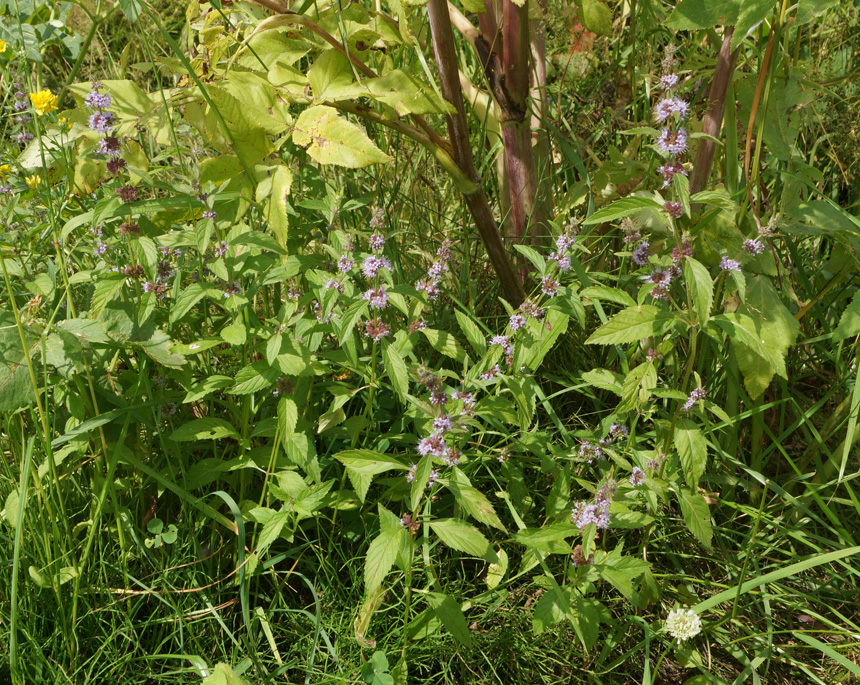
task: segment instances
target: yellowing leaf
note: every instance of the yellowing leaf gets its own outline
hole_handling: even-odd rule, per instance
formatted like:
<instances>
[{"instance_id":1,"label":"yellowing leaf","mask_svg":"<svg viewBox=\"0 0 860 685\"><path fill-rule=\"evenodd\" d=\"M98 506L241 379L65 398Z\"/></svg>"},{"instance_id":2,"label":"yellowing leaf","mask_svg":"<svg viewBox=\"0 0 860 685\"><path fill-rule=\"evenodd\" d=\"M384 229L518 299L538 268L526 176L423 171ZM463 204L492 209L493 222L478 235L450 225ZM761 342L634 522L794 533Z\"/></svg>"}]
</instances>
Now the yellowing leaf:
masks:
<instances>
[{"instance_id":1,"label":"yellowing leaf","mask_svg":"<svg viewBox=\"0 0 860 685\"><path fill-rule=\"evenodd\" d=\"M308 108L299 116L293 130L293 139L296 144L306 148L310 157L323 164L331 164L352 168L361 168L371 164L387 162L391 159L373 143L362 129L339 116L334 108L320 105Z\"/></svg>"}]
</instances>

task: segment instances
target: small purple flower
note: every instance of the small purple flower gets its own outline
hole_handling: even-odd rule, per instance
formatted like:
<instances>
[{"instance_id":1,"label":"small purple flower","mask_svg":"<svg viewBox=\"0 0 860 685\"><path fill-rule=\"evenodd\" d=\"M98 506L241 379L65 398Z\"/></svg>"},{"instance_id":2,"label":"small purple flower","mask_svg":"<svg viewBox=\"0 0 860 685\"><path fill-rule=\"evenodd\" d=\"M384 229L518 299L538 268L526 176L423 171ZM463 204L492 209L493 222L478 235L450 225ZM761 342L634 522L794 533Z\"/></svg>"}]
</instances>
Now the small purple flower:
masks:
<instances>
[{"instance_id":1,"label":"small purple flower","mask_svg":"<svg viewBox=\"0 0 860 685\"><path fill-rule=\"evenodd\" d=\"M678 174L687 175L683 166L675 160L671 160L657 169L658 173L662 175L664 179L663 186L664 188L668 186L672 183L674 176Z\"/></svg>"},{"instance_id":2,"label":"small purple flower","mask_svg":"<svg viewBox=\"0 0 860 685\"><path fill-rule=\"evenodd\" d=\"M116 189L116 194L121 198L124 203L131 203L137 199L137 190L134 186L126 185Z\"/></svg>"},{"instance_id":3,"label":"small purple flower","mask_svg":"<svg viewBox=\"0 0 860 685\"><path fill-rule=\"evenodd\" d=\"M363 261L362 268L365 277L372 278L376 276L379 270L383 268L390 269L392 264L384 257L370 256Z\"/></svg>"},{"instance_id":4,"label":"small purple flower","mask_svg":"<svg viewBox=\"0 0 860 685\"><path fill-rule=\"evenodd\" d=\"M487 371L480 374L480 379L484 381L489 381L494 379L500 372L500 368L498 364L494 364L492 368Z\"/></svg>"},{"instance_id":5,"label":"small purple flower","mask_svg":"<svg viewBox=\"0 0 860 685\"><path fill-rule=\"evenodd\" d=\"M380 319L377 317L367 321L365 325L365 336L377 342L389 334L388 326Z\"/></svg>"},{"instance_id":6,"label":"small purple flower","mask_svg":"<svg viewBox=\"0 0 860 685\"><path fill-rule=\"evenodd\" d=\"M445 239L442 244L440 248L437 250L436 254L439 259L446 261L450 260L452 256L451 247L452 244L450 240Z\"/></svg>"},{"instance_id":7,"label":"small purple flower","mask_svg":"<svg viewBox=\"0 0 860 685\"><path fill-rule=\"evenodd\" d=\"M741 266L739 262L728 258L723 256L720 262L720 268L725 271L741 271Z\"/></svg>"},{"instance_id":8,"label":"small purple flower","mask_svg":"<svg viewBox=\"0 0 860 685\"><path fill-rule=\"evenodd\" d=\"M545 295L551 297L555 296L559 287L559 282L554 279L550 276L547 276L542 279L541 286L541 292Z\"/></svg>"},{"instance_id":9,"label":"small purple flower","mask_svg":"<svg viewBox=\"0 0 860 685\"><path fill-rule=\"evenodd\" d=\"M440 280L443 274L448 270L448 266L446 262L442 260L436 260L431 266L428 272L428 276L431 280L436 281Z\"/></svg>"},{"instance_id":10,"label":"small purple flower","mask_svg":"<svg viewBox=\"0 0 860 685\"><path fill-rule=\"evenodd\" d=\"M509 340L508 336L502 335L497 335L490 338L489 343L491 346L498 345L502 347L505 354L508 355L513 354L514 349Z\"/></svg>"},{"instance_id":11,"label":"small purple flower","mask_svg":"<svg viewBox=\"0 0 860 685\"><path fill-rule=\"evenodd\" d=\"M121 144L118 138L111 136L107 136L100 140L96 149L96 153L102 155L113 158L121 156Z\"/></svg>"},{"instance_id":12,"label":"small purple flower","mask_svg":"<svg viewBox=\"0 0 860 685\"><path fill-rule=\"evenodd\" d=\"M678 83L679 79L678 75L673 73L669 73L667 74L663 74L660 79L660 85L662 89L666 90L670 90L675 87Z\"/></svg>"},{"instance_id":13,"label":"small purple flower","mask_svg":"<svg viewBox=\"0 0 860 685\"><path fill-rule=\"evenodd\" d=\"M101 134L106 134L110 132L114 125L114 114L111 112L97 112L90 115L88 122L89 128L94 131Z\"/></svg>"},{"instance_id":14,"label":"small purple flower","mask_svg":"<svg viewBox=\"0 0 860 685\"><path fill-rule=\"evenodd\" d=\"M371 229L381 229L384 225L384 209L380 207L375 207L372 212L372 215L370 220L369 225Z\"/></svg>"},{"instance_id":15,"label":"small purple flower","mask_svg":"<svg viewBox=\"0 0 860 685\"><path fill-rule=\"evenodd\" d=\"M645 478L645 473L638 467L633 467L632 472L629 478L630 484L635 487L641 485Z\"/></svg>"},{"instance_id":16,"label":"small purple flower","mask_svg":"<svg viewBox=\"0 0 860 685\"><path fill-rule=\"evenodd\" d=\"M22 131L15 136L16 140L19 144L24 144L29 142L34 137L32 133Z\"/></svg>"},{"instance_id":17,"label":"small purple flower","mask_svg":"<svg viewBox=\"0 0 860 685\"><path fill-rule=\"evenodd\" d=\"M433 428L435 432L440 433L450 430L452 423L451 418L447 413L433 419Z\"/></svg>"},{"instance_id":18,"label":"small purple flower","mask_svg":"<svg viewBox=\"0 0 860 685\"><path fill-rule=\"evenodd\" d=\"M562 272L566 272L570 269L571 265L571 257L564 255L560 252L552 252L548 258L553 261L556 261L558 267Z\"/></svg>"},{"instance_id":19,"label":"small purple flower","mask_svg":"<svg viewBox=\"0 0 860 685\"><path fill-rule=\"evenodd\" d=\"M509 325L512 331L516 331L523 327L526 323L526 319L523 315L519 314L515 314L510 317L509 321Z\"/></svg>"},{"instance_id":20,"label":"small purple flower","mask_svg":"<svg viewBox=\"0 0 860 685\"><path fill-rule=\"evenodd\" d=\"M762 253L765 248L763 244L760 240L756 239L746 239L743 244L743 246L747 253L754 256Z\"/></svg>"},{"instance_id":21,"label":"small purple flower","mask_svg":"<svg viewBox=\"0 0 860 685\"><path fill-rule=\"evenodd\" d=\"M343 273L349 272L353 267L356 261L344 255L339 258L338 263L338 270Z\"/></svg>"},{"instance_id":22,"label":"small purple flower","mask_svg":"<svg viewBox=\"0 0 860 685\"><path fill-rule=\"evenodd\" d=\"M685 100L676 97L674 98L666 98L659 101L655 107L655 118L659 123L667 119L676 115L681 120L685 119L689 112L689 105Z\"/></svg>"},{"instance_id":23,"label":"small purple flower","mask_svg":"<svg viewBox=\"0 0 860 685\"><path fill-rule=\"evenodd\" d=\"M239 295L242 293L241 283L237 280L238 281L234 281L232 285L226 287L223 293L223 298L228 298L232 296Z\"/></svg>"},{"instance_id":24,"label":"small purple flower","mask_svg":"<svg viewBox=\"0 0 860 685\"><path fill-rule=\"evenodd\" d=\"M444 439L441 435L435 434L422 439L418 444L417 449L420 455L425 456L429 454L438 457L446 456L448 448Z\"/></svg>"},{"instance_id":25,"label":"small purple flower","mask_svg":"<svg viewBox=\"0 0 860 685\"><path fill-rule=\"evenodd\" d=\"M663 129L658 137L657 144L658 148L662 153L674 156L680 155L686 150L687 144L687 133L683 128L676 131L669 129Z\"/></svg>"},{"instance_id":26,"label":"small purple flower","mask_svg":"<svg viewBox=\"0 0 860 685\"><path fill-rule=\"evenodd\" d=\"M411 464L407 473L405 477L408 483L412 483L415 479L417 468L417 464Z\"/></svg>"},{"instance_id":27,"label":"small purple flower","mask_svg":"<svg viewBox=\"0 0 860 685\"><path fill-rule=\"evenodd\" d=\"M327 290L331 290L332 289L337 290L338 293L343 294L345 287L342 283L333 278L329 278L323 287Z\"/></svg>"},{"instance_id":28,"label":"small purple flower","mask_svg":"<svg viewBox=\"0 0 860 685\"><path fill-rule=\"evenodd\" d=\"M430 401L434 406L442 406L446 404L449 400L448 394L441 390L436 390L431 394Z\"/></svg>"},{"instance_id":29,"label":"small purple flower","mask_svg":"<svg viewBox=\"0 0 860 685\"><path fill-rule=\"evenodd\" d=\"M601 506L595 503L580 501L575 504L572 510L572 523L582 530L587 527L590 523L594 523L598 528L607 528L609 524L609 515L608 506Z\"/></svg>"},{"instance_id":30,"label":"small purple flower","mask_svg":"<svg viewBox=\"0 0 860 685\"><path fill-rule=\"evenodd\" d=\"M642 240L633 253L632 258L635 263L640 266L645 266L648 262L650 244L647 240Z\"/></svg>"},{"instance_id":31,"label":"small purple flower","mask_svg":"<svg viewBox=\"0 0 860 685\"><path fill-rule=\"evenodd\" d=\"M434 300L441 292L437 285L437 282L427 279L425 279L415 284L416 290L425 292L429 300Z\"/></svg>"},{"instance_id":32,"label":"small purple flower","mask_svg":"<svg viewBox=\"0 0 860 685\"><path fill-rule=\"evenodd\" d=\"M585 440L581 442L578 452L579 457L590 462L594 459L601 460L605 458L604 452L600 446Z\"/></svg>"},{"instance_id":33,"label":"small purple flower","mask_svg":"<svg viewBox=\"0 0 860 685\"><path fill-rule=\"evenodd\" d=\"M213 219L217 218L217 212L213 210L209 209L210 210L204 210L201 216L205 219Z\"/></svg>"},{"instance_id":34,"label":"small purple flower","mask_svg":"<svg viewBox=\"0 0 860 685\"><path fill-rule=\"evenodd\" d=\"M106 166L107 172L112 176L118 175L121 170L126 167L126 162L123 158L118 156L119 157L114 157L108 160Z\"/></svg>"},{"instance_id":35,"label":"small purple flower","mask_svg":"<svg viewBox=\"0 0 860 685\"><path fill-rule=\"evenodd\" d=\"M556 246L559 252L563 252L567 250L574 244L575 240L575 236L567 234L563 234L558 236L556 240Z\"/></svg>"},{"instance_id":36,"label":"small purple flower","mask_svg":"<svg viewBox=\"0 0 860 685\"><path fill-rule=\"evenodd\" d=\"M684 212L683 205L679 202L672 202L668 201L663 204L664 209L671 218L679 218L683 216Z\"/></svg>"},{"instance_id":37,"label":"small purple flower","mask_svg":"<svg viewBox=\"0 0 860 685\"><path fill-rule=\"evenodd\" d=\"M375 233L370 236L369 245L372 251L377 252L381 251L384 247L385 241L384 237Z\"/></svg>"},{"instance_id":38,"label":"small purple flower","mask_svg":"<svg viewBox=\"0 0 860 685\"><path fill-rule=\"evenodd\" d=\"M221 257L225 256L228 250L228 244L224 241L220 241L219 245L214 248L214 253L216 257Z\"/></svg>"},{"instance_id":39,"label":"small purple flower","mask_svg":"<svg viewBox=\"0 0 860 685\"><path fill-rule=\"evenodd\" d=\"M697 401L706 399L706 392L703 388L699 387L691 392L686 402L682 407L682 411L690 411L693 407Z\"/></svg>"},{"instance_id":40,"label":"small purple flower","mask_svg":"<svg viewBox=\"0 0 860 685\"><path fill-rule=\"evenodd\" d=\"M93 252L95 256L99 256L103 255L107 252L108 246L105 242L98 242L94 248Z\"/></svg>"},{"instance_id":41,"label":"small purple flower","mask_svg":"<svg viewBox=\"0 0 860 685\"><path fill-rule=\"evenodd\" d=\"M388 303L388 294L384 287L381 286L376 288L372 288L366 291L363 295L363 299L369 302L370 306L377 309L383 309L387 307Z\"/></svg>"},{"instance_id":42,"label":"small purple flower","mask_svg":"<svg viewBox=\"0 0 860 685\"><path fill-rule=\"evenodd\" d=\"M107 109L111 106L112 102L111 96L108 94L100 94L94 85L94 89L84 98L86 105L92 108L103 110Z\"/></svg>"}]
</instances>

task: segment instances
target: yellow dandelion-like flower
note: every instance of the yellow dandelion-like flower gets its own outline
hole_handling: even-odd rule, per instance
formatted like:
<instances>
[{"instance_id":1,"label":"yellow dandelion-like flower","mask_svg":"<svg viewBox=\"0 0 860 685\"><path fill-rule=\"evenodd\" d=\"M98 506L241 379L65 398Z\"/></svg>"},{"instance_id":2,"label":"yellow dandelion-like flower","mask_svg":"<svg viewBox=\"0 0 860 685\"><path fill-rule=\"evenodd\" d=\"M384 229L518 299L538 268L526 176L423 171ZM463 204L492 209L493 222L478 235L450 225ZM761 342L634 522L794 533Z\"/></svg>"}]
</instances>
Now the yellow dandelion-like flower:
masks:
<instances>
[{"instance_id":1,"label":"yellow dandelion-like flower","mask_svg":"<svg viewBox=\"0 0 860 685\"><path fill-rule=\"evenodd\" d=\"M25 180L29 188L33 189L41 185L42 181L41 176L37 175L26 176Z\"/></svg>"},{"instance_id":2,"label":"yellow dandelion-like flower","mask_svg":"<svg viewBox=\"0 0 860 685\"><path fill-rule=\"evenodd\" d=\"M60 117L58 120L58 124L59 124L61 128L71 129L72 125L72 122L69 122L66 117Z\"/></svg>"},{"instance_id":3,"label":"yellow dandelion-like flower","mask_svg":"<svg viewBox=\"0 0 860 685\"><path fill-rule=\"evenodd\" d=\"M9 164L0 165L0 177L4 181L11 172L11 168Z\"/></svg>"},{"instance_id":4,"label":"yellow dandelion-like flower","mask_svg":"<svg viewBox=\"0 0 860 685\"><path fill-rule=\"evenodd\" d=\"M57 97L49 90L42 90L36 93L30 93L29 97L34 108L39 116L57 110Z\"/></svg>"},{"instance_id":5,"label":"yellow dandelion-like flower","mask_svg":"<svg viewBox=\"0 0 860 685\"><path fill-rule=\"evenodd\" d=\"M0 53L5 53L6 49L7 49L7 44L4 40L0 40Z\"/></svg>"}]
</instances>

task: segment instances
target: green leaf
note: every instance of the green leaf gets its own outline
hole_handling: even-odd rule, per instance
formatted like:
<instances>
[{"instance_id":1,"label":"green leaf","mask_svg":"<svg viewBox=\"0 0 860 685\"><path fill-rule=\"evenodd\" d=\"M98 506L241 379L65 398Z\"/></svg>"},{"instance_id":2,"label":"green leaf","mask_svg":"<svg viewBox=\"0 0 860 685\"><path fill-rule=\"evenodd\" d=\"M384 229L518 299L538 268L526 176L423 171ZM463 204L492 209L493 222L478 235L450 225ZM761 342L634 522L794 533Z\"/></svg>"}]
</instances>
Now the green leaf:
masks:
<instances>
[{"instance_id":1,"label":"green leaf","mask_svg":"<svg viewBox=\"0 0 860 685\"><path fill-rule=\"evenodd\" d=\"M183 425L172 433L169 437L170 440L177 441L188 441L205 440L227 438L239 439L240 435L233 426L224 420L215 418L203 418L193 420Z\"/></svg>"},{"instance_id":2,"label":"green leaf","mask_svg":"<svg viewBox=\"0 0 860 685\"><path fill-rule=\"evenodd\" d=\"M617 408L618 413L629 412L650 398L650 392L657 384L657 372L653 362L645 362L630 370L624 380L622 388L622 399Z\"/></svg>"},{"instance_id":3,"label":"green leaf","mask_svg":"<svg viewBox=\"0 0 860 685\"><path fill-rule=\"evenodd\" d=\"M745 0L741 5L735 25L735 30L732 37L730 49L734 51L746 37L750 35L757 26L765 19L773 13L778 0Z\"/></svg>"},{"instance_id":4,"label":"green leaf","mask_svg":"<svg viewBox=\"0 0 860 685\"><path fill-rule=\"evenodd\" d=\"M249 394L269 387L277 381L282 374L278 368L270 367L268 363L264 360L252 363L240 369L235 378L235 383L233 387L230 391L231 394L242 395Z\"/></svg>"},{"instance_id":5,"label":"green leaf","mask_svg":"<svg viewBox=\"0 0 860 685\"><path fill-rule=\"evenodd\" d=\"M364 502L368 490L374 476L395 469L407 472L408 467L396 459L387 455L369 450L347 450L334 455L335 459L341 461L347 469L347 473L360 500Z\"/></svg>"},{"instance_id":6,"label":"green leaf","mask_svg":"<svg viewBox=\"0 0 860 685\"><path fill-rule=\"evenodd\" d=\"M370 594L379 586L394 564L400 545L400 540L406 529L400 527L383 529L370 545L366 556L364 577L366 594Z\"/></svg>"},{"instance_id":7,"label":"green leaf","mask_svg":"<svg viewBox=\"0 0 860 685\"><path fill-rule=\"evenodd\" d=\"M289 237L289 223L287 209L289 195L293 178L290 169L283 165L279 165L273 174L271 186L271 193L265 210L266 220L280 247L286 251Z\"/></svg>"},{"instance_id":8,"label":"green leaf","mask_svg":"<svg viewBox=\"0 0 860 685\"><path fill-rule=\"evenodd\" d=\"M139 19L143 11L143 7L140 0L119 0L119 5L123 14L131 24L135 24Z\"/></svg>"},{"instance_id":9,"label":"green leaf","mask_svg":"<svg viewBox=\"0 0 860 685\"><path fill-rule=\"evenodd\" d=\"M227 664L221 663L214 667L211 673L202 683L202 685L248 685L247 681L239 678L231 668Z\"/></svg>"},{"instance_id":10,"label":"green leaf","mask_svg":"<svg viewBox=\"0 0 860 685\"><path fill-rule=\"evenodd\" d=\"M442 541L446 545L455 550L463 552L472 556L482 558L492 563L498 563L498 557L486 537L475 527L459 519L440 519L430 523L430 527Z\"/></svg>"},{"instance_id":11,"label":"green leaf","mask_svg":"<svg viewBox=\"0 0 860 685\"><path fill-rule=\"evenodd\" d=\"M426 596L430 605L443 625L459 643L469 648L472 644L472 640L466 619L460 606L452 597L440 593L428 592Z\"/></svg>"},{"instance_id":12,"label":"green leaf","mask_svg":"<svg viewBox=\"0 0 860 685\"><path fill-rule=\"evenodd\" d=\"M531 549L535 549L547 553L559 553L563 554L571 552L570 545L565 542L566 538L580 534L580 529L571 523L557 522L542 528L526 528L517 532L515 536L516 541Z\"/></svg>"},{"instance_id":13,"label":"green leaf","mask_svg":"<svg viewBox=\"0 0 860 685\"><path fill-rule=\"evenodd\" d=\"M614 344L638 342L643 339L651 336L658 337L667 331L675 321L673 315L668 311L649 305L641 305L634 307L630 307L620 312L598 329L586 340L586 344Z\"/></svg>"},{"instance_id":14,"label":"green leaf","mask_svg":"<svg viewBox=\"0 0 860 685\"><path fill-rule=\"evenodd\" d=\"M244 344L247 338L247 332L244 325L241 321L237 321L234 323L226 326L221 330L220 335L223 340L229 344L235 346Z\"/></svg>"},{"instance_id":15,"label":"green leaf","mask_svg":"<svg viewBox=\"0 0 860 685\"><path fill-rule=\"evenodd\" d=\"M383 347L383 358L388 375L395 392L402 398L409 393L409 382L408 369L406 363L393 344L388 344Z\"/></svg>"},{"instance_id":16,"label":"green leaf","mask_svg":"<svg viewBox=\"0 0 860 685\"><path fill-rule=\"evenodd\" d=\"M465 313L457 309L455 314L460 327L469 343L479 355L485 355L487 347L486 339L478 325Z\"/></svg>"},{"instance_id":17,"label":"green leaf","mask_svg":"<svg viewBox=\"0 0 860 685\"><path fill-rule=\"evenodd\" d=\"M854 295L851 301L843 312L838 325L833 334L833 340L838 341L855 336L860 335L860 289Z\"/></svg>"},{"instance_id":18,"label":"green leaf","mask_svg":"<svg viewBox=\"0 0 860 685\"><path fill-rule=\"evenodd\" d=\"M699 428L692 420L680 417L677 421L674 436L674 443L678 452L687 485L693 490L697 488L698 482L705 470L707 462L707 444L704 436Z\"/></svg>"},{"instance_id":19,"label":"green leaf","mask_svg":"<svg viewBox=\"0 0 860 685\"><path fill-rule=\"evenodd\" d=\"M0 412L11 412L35 402L35 393L29 373L27 358L32 357L39 344L40 338L32 333L28 326L24 327L27 350L23 350L19 333L13 317L9 312L0 312Z\"/></svg>"},{"instance_id":20,"label":"green leaf","mask_svg":"<svg viewBox=\"0 0 860 685\"><path fill-rule=\"evenodd\" d=\"M433 329L421 329L421 333L424 334L431 346L439 352L459 362L462 362L468 359L467 353L452 335L444 331Z\"/></svg>"},{"instance_id":21,"label":"green leaf","mask_svg":"<svg viewBox=\"0 0 860 685\"><path fill-rule=\"evenodd\" d=\"M694 30L712 28L720 22L730 25L736 25L738 14L742 4L742 0L682 0L664 23L667 27L677 30Z\"/></svg>"},{"instance_id":22,"label":"green leaf","mask_svg":"<svg viewBox=\"0 0 860 685\"><path fill-rule=\"evenodd\" d=\"M617 373L603 368L597 368L582 374L582 378L584 382L591 386L610 391L617 395L622 395L622 384L624 377Z\"/></svg>"},{"instance_id":23,"label":"green leaf","mask_svg":"<svg viewBox=\"0 0 860 685\"><path fill-rule=\"evenodd\" d=\"M626 197L616 201L610 205L599 210L583 221L583 225L588 225L613 221L639 212L646 209L651 209L662 210L662 205L653 199L644 197Z\"/></svg>"},{"instance_id":24,"label":"green leaf","mask_svg":"<svg viewBox=\"0 0 860 685\"><path fill-rule=\"evenodd\" d=\"M703 326L708 322L713 301L713 282L706 267L696 260L690 257L685 260L684 267L685 278L689 288L699 323Z\"/></svg>"},{"instance_id":25,"label":"green leaf","mask_svg":"<svg viewBox=\"0 0 860 685\"><path fill-rule=\"evenodd\" d=\"M637 304L629 294L619 289L601 285L587 287L579 293L582 298L587 298L593 300L602 300L616 303L626 307L633 307Z\"/></svg>"},{"instance_id":26,"label":"green leaf","mask_svg":"<svg viewBox=\"0 0 860 685\"><path fill-rule=\"evenodd\" d=\"M415 471L415 476L411 485L410 498L410 508L413 512L417 509L425 490L433 464L431 455L425 455L419 462Z\"/></svg>"},{"instance_id":27,"label":"green leaf","mask_svg":"<svg viewBox=\"0 0 860 685\"><path fill-rule=\"evenodd\" d=\"M209 295L216 295L220 292L217 288L211 285L202 283L192 283L182 290L177 298L174 300L170 309L169 321L172 323L179 321L184 315L191 311L200 300Z\"/></svg>"},{"instance_id":28,"label":"green leaf","mask_svg":"<svg viewBox=\"0 0 860 685\"><path fill-rule=\"evenodd\" d=\"M553 625L565 619L570 611L570 600L569 591L554 585L551 589L547 590L535 605L533 620L533 629L536 634L540 634Z\"/></svg>"},{"instance_id":29,"label":"green leaf","mask_svg":"<svg viewBox=\"0 0 860 685\"><path fill-rule=\"evenodd\" d=\"M685 523L688 529L706 549L711 550L712 530L709 507L703 495L688 489L682 488L678 494L678 498Z\"/></svg>"},{"instance_id":30,"label":"green leaf","mask_svg":"<svg viewBox=\"0 0 860 685\"><path fill-rule=\"evenodd\" d=\"M600 0L577 0L577 4L580 10L580 19L584 27L588 30L596 34L609 37L612 33L612 13L605 3Z\"/></svg>"},{"instance_id":31,"label":"green leaf","mask_svg":"<svg viewBox=\"0 0 860 685\"><path fill-rule=\"evenodd\" d=\"M452 470L448 482L448 489L453 493L456 500L467 513L480 522L506 532L505 528L491 503L484 494L472 486L468 478L456 465Z\"/></svg>"},{"instance_id":32,"label":"green leaf","mask_svg":"<svg viewBox=\"0 0 860 685\"><path fill-rule=\"evenodd\" d=\"M293 130L293 140L296 144L306 148L309 155L321 164L331 164L352 168L361 168L371 164L388 162L392 159L382 152L359 127L340 117L334 108L322 105L307 108L299 115Z\"/></svg>"}]
</instances>

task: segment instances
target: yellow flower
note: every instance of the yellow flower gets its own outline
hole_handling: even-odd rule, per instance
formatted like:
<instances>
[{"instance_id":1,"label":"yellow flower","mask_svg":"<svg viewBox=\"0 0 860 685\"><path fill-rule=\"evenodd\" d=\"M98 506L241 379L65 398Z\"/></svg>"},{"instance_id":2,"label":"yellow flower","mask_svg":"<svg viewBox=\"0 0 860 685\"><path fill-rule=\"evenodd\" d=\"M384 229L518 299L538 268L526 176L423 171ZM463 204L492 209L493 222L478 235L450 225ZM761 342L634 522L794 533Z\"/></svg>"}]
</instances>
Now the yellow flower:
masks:
<instances>
[{"instance_id":1,"label":"yellow flower","mask_svg":"<svg viewBox=\"0 0 860 685\"><path fill-rule=\"evenodd\" d=\"M11 167L7 164L2 164L4 165L0 165L0 179L5 180L11 171Z\"/></svg>"},{"instance_id":2,"label":"yellow flower","mask_svg":"<svg viewBox=\"0 0 860 685\"><path fill-rule=\"evenodd\" d=\"M43 90L36 93L31 93L29 96L33 106L39 116L41 116L57 109L57 97L49 90Z\"/></svg>"},{"instance_id":3,"label":"yellow flower","mask_svg":"<svg viewBox=\"0 0 860 685\"><path fill-rule=\"evenodd\" d=\"M39 186L42 182L41 176L37 175L26 176L25 180L29 188L33 189Z\"/></svg>"},{"instance_id":4,"label":"yellow flower","mask_svg":"<svg viewBox=\"0 0 860 685\"><path fill-rule=\"evenodd\" d=\"M72 125L72 123L68 121L66 117L61 117L58 119L58 123L62 129L62 127L63 127L67 129L71 129Z\"/></svg>"},{"instance_id":5,"label":"yellow flower","mask_svg":"<svg viewBox=\"0 0 860 685\"><path fill-rule=\"evenodd\" d=\"M0 40L0 53L4 53L5 52L7 48L7 44L4 40Z\"/></svg>"}]
</instances>

